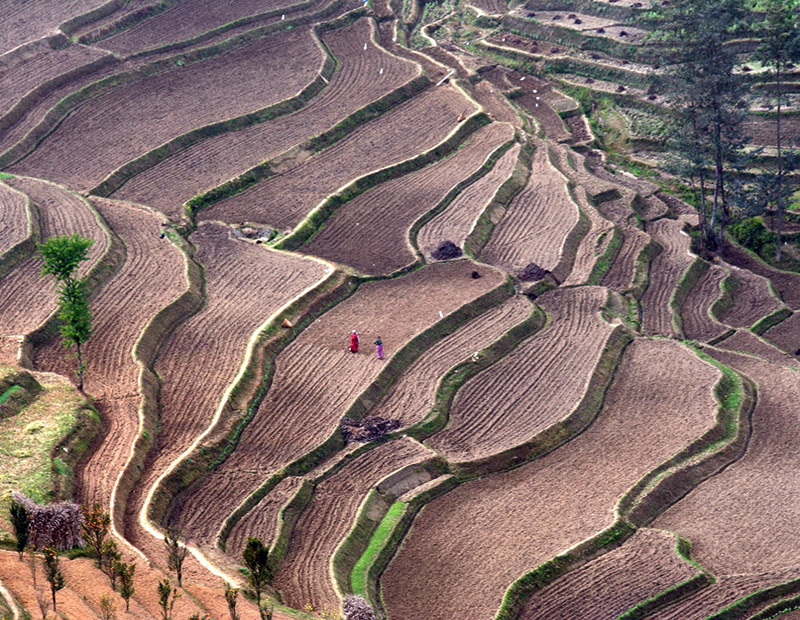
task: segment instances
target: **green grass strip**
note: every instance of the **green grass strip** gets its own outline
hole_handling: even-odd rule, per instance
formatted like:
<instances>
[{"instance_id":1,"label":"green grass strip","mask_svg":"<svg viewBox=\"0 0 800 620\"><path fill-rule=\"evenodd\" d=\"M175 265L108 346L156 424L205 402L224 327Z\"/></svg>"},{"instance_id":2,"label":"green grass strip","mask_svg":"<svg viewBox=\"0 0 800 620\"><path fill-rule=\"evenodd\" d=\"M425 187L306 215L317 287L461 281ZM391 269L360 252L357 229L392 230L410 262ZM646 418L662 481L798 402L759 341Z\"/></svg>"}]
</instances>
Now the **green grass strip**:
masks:
<instances>
[{"instance_id":1,"label":"green grass strip","mask_svg":"<svg viewBox=\"0 0 800 620\"><path fill-rule=\"evenodd\" d=\"M21 390L23 388L18 385L13 385L0 395L0 405L2 405L15 393Z\"/></svg>"},{"instance_id":2,"label":"green grass strip","mask_svg":"<svg viewBox=\"0 0 800 620\"><path fill-rule=\"evenodd\" d=\"M770 600L791 595L797 595L800 591L800 579L795 579L777 585L759 590L748 595L738 600L719 611L706 617L704 620L736 620L744 618L750 618L750 614L759 606ZM792 600L791 605L797 604L795 600ZM752 618L760 617L757 615Z\"/></svg>"},{"instance_id":3,"label":"green grass strip","mask_svg":"<svg viewBox=\"0 0 800 620\"><path fill-rule=\"evenodd\" d=\"M367 548L354 566L351 578L351 585L353 593L367 598L367 572L380 551L385 545L391 532L405 511L407 504L401 501L397 501L392 504L370 539Z\"/></svg>"},{"instance_id":4,"label":"green grass strip","mask_svg":"<svg viewBox=\"0 0 800 620\"><path fill-rule=\"evenodd\" d=\"M762 335L771 328L783 321L794 313L786 307L783 307L762 318L749 328L750 330L757 335Z\"/></svg>"},{"instance_id":5,"label":"green grass strip","mask_svg":"<svg viewBox=\"0 0 800 620\"><path fill-rule=\"evenodd\" d=\"M603 253L596 262L586 282L587 285L599 285L610 269L622 246L623 240L623 236L618 227L614 226L612 231L612 235Z\"/></svg>"}]
</instances>

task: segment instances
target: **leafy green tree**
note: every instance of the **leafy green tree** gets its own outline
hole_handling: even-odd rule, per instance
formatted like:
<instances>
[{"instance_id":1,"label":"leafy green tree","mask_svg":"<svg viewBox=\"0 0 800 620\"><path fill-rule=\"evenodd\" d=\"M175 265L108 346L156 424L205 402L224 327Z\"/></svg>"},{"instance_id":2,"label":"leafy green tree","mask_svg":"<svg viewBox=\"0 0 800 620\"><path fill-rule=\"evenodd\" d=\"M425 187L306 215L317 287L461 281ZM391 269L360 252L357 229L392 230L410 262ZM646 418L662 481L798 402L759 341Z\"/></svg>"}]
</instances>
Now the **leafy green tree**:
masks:
<instances>
[{"instance_id":1,"label":"leafy green tree","mask_svg":"<svg viewBox=\"0 0 800 620\"><path fill-rule=\"evenodd\" d=\"M268 548L264 546L261 540L255 537L250 537L242 554L248 573L247 577L248 583L253 589L256 595L257 603L260 613L262 609L261 602L262 595L272 576L269 564L269 552Z\"/></svg>"},{"instance_id":2,"label":"leafy green tree","mask_svg":"<svg viewBox=\"0 0 800 620\"><path fill-rule=\"evenodd\" d=\"M10 506L10 516L16 539L16 547L21 562L23 559L23 554L28 542L30 523L30 514L24 504L12 498Z\"/></svg>"},{"instance_id":3,"label":"leafy green tree","mask_svg":"<svg viewBox=\"0 0 800 620\"><path fill-rule=\"evenodd\" d=\"M76 278L76 272L81 262L88 259L89 251L94 241L75 234L71 236L52 236L37 246L45 264L41 272L42 276L50 275L56 278L57 284L60 326L60 332L67 348L76 346L78 369L78 389L83 390L83 379L84 365L82 357L82 346L92 334L91 317L88 302L88 291L85 278Z\"/></svg>"},{"instance_id":4,"label":"leafy green tree","mask_svg":"<svg viewBox=\"0 0 800 620\"><path fill-rule=\"evenodd\" d=\"M109 577L112 590L116 591L117 578L118 576L114 568L116 564L120 562L121 558L121 554L117 549L117 543L113 540L109 539L104 541L101 548L101 569Z\"/></svg>"},{"instance_id":5,"label":"leafy green tree","mask_svg":"<svg viewBox=\"0 0 800 620\"><path fill-rule=\"evenodd\" d=\"M133 578L135 573L136 563L126 563L116 560L113 569L119 581L119 591L126 604L126 612L129 612L129 602L135 591Z\"/></svg>"},{"instance_id":6,"label":"leafy green tree","mask_svg":"<svg viewBox=\"0 0 800 620\"><path fill-rule=\"evenodd\" d=\"M162 620L172 620L172 612L176 600L181 596L177 589L171 586L169 580L159 580L158 587L159 604L162 610Z\"/></svg>"},{"instance_id":7,"label":"leafy green tree","mask_svg":"<svg viewBox=\"0 0 800 620\"><path fill-rule=\"evenodd\" d=\"M60 564L57 551L50 547L44 547L43 552L44 560L45 576L50 585L53 605L53 611L56 612L56 592L65 586L64 576L60 569Z\"/></svg>"},{"instance_id":8,"label":"leafy green tree","mask_svg":"<svg viewBox=\"0 0 800 620\"><path fill-rule=\"evenodd\" d=\"M782 155L782 133L781 129L783 94L781 81L790 64L800 59L800 31L798 31L798 17L796 11L788 0L764 0L761 6L764 10L763 20L756 26L756 32L760 40L760 44L755 53L755 59L770 68L775 78L773 94L777 105L776 126L777 168L776 174L777 234L776 261L781 261L783 206L784 195L783 188L783 175L791 170L790 166L785 167Z\"/></svg>"}]
</instances>

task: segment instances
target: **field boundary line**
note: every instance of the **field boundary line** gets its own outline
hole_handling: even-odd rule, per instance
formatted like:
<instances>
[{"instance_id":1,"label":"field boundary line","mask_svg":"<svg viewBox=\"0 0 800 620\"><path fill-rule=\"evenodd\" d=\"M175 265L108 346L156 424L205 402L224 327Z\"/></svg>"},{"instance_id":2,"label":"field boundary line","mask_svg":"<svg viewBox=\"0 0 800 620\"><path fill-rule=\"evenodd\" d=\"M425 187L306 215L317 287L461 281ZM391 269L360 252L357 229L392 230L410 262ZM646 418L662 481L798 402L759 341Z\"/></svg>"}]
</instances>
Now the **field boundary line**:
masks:
<instances>
[{"instance_id":1,"label":"field boundary line","mask_svg":"<svg viewBox=\"0 0 800 620\"><path fill-rule=\"evenodd\" d=\"M453 153L466 139L481 127L492 122L484 112L476 112L452 130L445 139L433 148L396 164L378 169L349 182L318 203L300 223L285 237L276 243L274 247L286 250L296 250L312 239L330 217L341 207L358 196L379 184L414 172Z\"/></svg>"},{"instance_id":2,"label":"field boundary line","mask_svg":"<svg viewBox=\"0 0 800 620\"><path fill-rule=\"evenodd\" d=\"M430 81L424 76L420 75L349 115L324 132L288 149L283 152L196 196L183 204L188 217L195 218L198 212L207 207L238 194L277 174L277 169L292 161L301 153L311 152L312 156L322 152L336 144L358 129L360 124L377 120L430 87Z\"/></svg>"},{"instance_id":3,"label":"field boundary line","mask_svg":"<svg viewBox=\"0 0 800 620\"><path fill-rule=\"evenodd\" d=\"M59 31L68 37L78 29L99 20L112 14L126 3L126 0L109 0L109 1L95 8L75 16L64 21L57 27Z\"/></svg>"},{"instance_id":4,"label":"field boundary line","mask_svg":"<svg viewBox=\"0 0 800 620\"><path fill-rule=\"evenodd\" d=\"M237 374L226 389L211 421L204 431L193 440L189 447L171 462L149 488L139 515L139 523L154 539L163 540L164 536L150 521L151 506L162 482L172 474L184 460L190 457L200 444L216 427L234 391L245 377L256 353L256 348L268 327L297 301L327 281L336 271L333 264L315 257L303 256L302 258L321 264L327 268L325 275L319 280L310 285L299 294L290 299L268 317L252 334L248 342L242 364ZM240 583L240 581L226 574L208 561L199 549L192 545L186 545L190 552L209 572L226 580L230 583Z\"/></svg>"},{"instance_id":5,"label":"field boundary line","mask_svg":"<svg viewBox=\"0 0 800 620\"><path fill-rule=\"evenodd\" d=\"M781 612L800 603L800 577L785 582L758 590L742 597L719 611L706 616L703 620L736 620L744 618L748 620L769 620L774 612ZM747 615L760 605L767 602L788 595L795 595L785 600L779 601L752 615Z\"/></svg>"},{"instance_id":6,"label":"field boundary line","mask_svg":"<svg viewBox=\"0 0 800 620\"><path fill-rule=\"evenodd\" d=\"M514 290L507 278L498 286L452 312L412 338L392 356L384 367L362 392L355 397L341 416L359 420L366 416L402 375L403 371L440 338L455 332L464 323L475 318L510 297ZM344 448L344 441L338 426L331 435L314 448L290 462L266 478L264 482L252 491L223 522L217 534L216 545L224 550L229 535L235 525L267 495L283 478L291 476L302 476ZM405 433L388 433L387 441ZM362 279L358 285L371 281Z\"/></svg>"},{"instance_id":7,"label":"field boundary line","mask_svg":"<svg viewBox=\"0 0 800 620\"><path fill-rule=\"evenodd\" d=\"M25 209L27 220L27 229L25 238L10 247L0 255L0 279L7 274L19 263L31 255L36 249L36 245L40 238L40 228L39 211L28 195L2 182L2 178L0 175L0 183L2 187L24 197L25 203Z\"/></svg>"},{"instance_id":8,"label":"field boundary line","mask_svg":"<svg viewBox=\"0 0 800 620\"><path fill-rule=\"evenodd\" d=\"M140 8L122 15L109 23L89 30L77 38L78 44L91 45L103 49L93 44L114 36L134 27L147 20L169 10L178 4L182 0L160 0L145 5ZM123 8L124 4L120 4L117 9ZM106 16L114 15L115 10Z\"/></svg>"},{"instance_id":9,"label":"field boundary line","mask_svg":"<svg viewBox=\"0 0 800 620\"><path fill-rule=\"evenodd\" d=\"M419 250L418 235L421 229L430 221L447 210L450 205L469 187L491 172L499 160L516 142L516 137L498 146L489 154L481 165L467 177L458 182L448 191L446 195L427 212L423 214L411 225L407 237L407 245L420 261L425 261L424 254ZM489 203L491 203L499 190L499 185Z\"/></svg>"},{"instance_id":10,"label":"field boundary line","mask_svg":"<svg viewBox=\"0 0 800 620\"><path fill-rule=\"evenodd\" d=\"M242 35L208 46L173 55L149 62L137 68L110 75L90 83L65 96L49 109L42 119L19 140L0 155L0 168L5 168L24 159L34 151L38 145L52 133L69 114L89 100L121 87L129 85L146 78L209 59L223 54L254 41L284 30L306 24L297 24L293 22L279 22L278 27L266 32L261 29L252 30ZM364 9L357 9L356 13L362 14ZM314 23L311 18L308 23ZM339 2L345 0L333 0Z\"/></svg>"}]
</instances>

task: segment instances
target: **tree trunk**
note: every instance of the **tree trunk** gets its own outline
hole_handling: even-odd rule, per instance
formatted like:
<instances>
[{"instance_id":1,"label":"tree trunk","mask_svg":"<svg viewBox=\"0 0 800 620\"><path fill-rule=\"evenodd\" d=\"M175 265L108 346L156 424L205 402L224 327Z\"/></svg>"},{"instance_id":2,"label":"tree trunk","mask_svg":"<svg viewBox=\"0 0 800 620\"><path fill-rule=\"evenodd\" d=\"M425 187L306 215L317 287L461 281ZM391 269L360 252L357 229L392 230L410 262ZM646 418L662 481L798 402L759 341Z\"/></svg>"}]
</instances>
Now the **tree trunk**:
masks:
<instances>
[{"instance_id":1,"label":"tree trunk","mask_svg":"<svg viewBox=\"0 0 800 620\"><path fill-rule=\"evenodd\" d=\"M77 359L78 367L77 371L78 379L78 390L82 392L83 390L83 367L81 346L81 342L76 342L77 350Z\"/></svg>"},{"instance_id":2,"label":"tree trunk","mask_svg":"<svg viewBox=\"0 0 800 620\"><path fill-rule=\"evenodd\" d=\"M51 584L51 591L53 606L53 610L55 614L56 612L56 591L55 587Z\"/></svg>"},{"instance_id":3,"label":"tree trunk","mask_svg":"<svg viewBox=\"0 0 800 620\"><path fill-rule=\"evenodd\" d=\"M782 196L782 168L781 145L781 64L779 60L777 64L776 76L777 94L777 125L776 129L777 155L777 238L776 261L781 262L782 230L782 217L783 213Z\"/></svg>"}]
</instances>

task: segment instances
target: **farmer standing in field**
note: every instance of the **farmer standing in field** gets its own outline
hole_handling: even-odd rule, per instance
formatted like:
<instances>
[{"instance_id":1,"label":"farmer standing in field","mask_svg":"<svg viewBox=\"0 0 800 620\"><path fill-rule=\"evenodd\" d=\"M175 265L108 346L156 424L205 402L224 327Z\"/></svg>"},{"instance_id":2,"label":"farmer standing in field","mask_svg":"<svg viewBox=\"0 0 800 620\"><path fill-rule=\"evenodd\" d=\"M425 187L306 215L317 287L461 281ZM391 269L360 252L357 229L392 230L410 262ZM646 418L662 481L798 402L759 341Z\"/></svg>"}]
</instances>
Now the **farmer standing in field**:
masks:
<instances>
[{"instance_id":1,"label":"farmer standing in field","mask_svg":"<svg viewBox=\"0 0 800 620\"><path fill-rule=\"evenodd\" d=\"M359 347L360 341L359 337L356 330L352 330L350 338L350 344L349 349L351 353L357 353Z\"/></svg>"},{"instance_id":2,"label":"farmer standing in field","mask_svg":"<svg viewBox=\"0 0 800 620\"><path fill-rule=\"evenodd\" d=\"M382 360L383 358L383 345L382 341L380 337L378 337L378 339L373 343L376 345L376 349L377 359Z\"/></svg>"}]
</instances>

